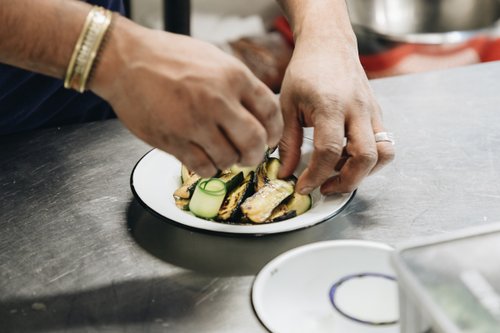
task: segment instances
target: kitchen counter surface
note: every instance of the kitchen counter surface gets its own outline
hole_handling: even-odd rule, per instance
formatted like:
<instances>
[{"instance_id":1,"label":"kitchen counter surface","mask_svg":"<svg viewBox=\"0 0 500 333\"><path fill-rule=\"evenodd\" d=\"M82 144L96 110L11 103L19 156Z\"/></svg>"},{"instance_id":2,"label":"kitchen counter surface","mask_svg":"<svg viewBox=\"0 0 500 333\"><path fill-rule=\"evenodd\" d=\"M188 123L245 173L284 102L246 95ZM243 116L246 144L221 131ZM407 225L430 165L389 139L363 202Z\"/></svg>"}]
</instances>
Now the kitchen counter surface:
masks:
<instances>
[{"instance_id":1,"label":"kitchen counter surface","mask_svg":"<svg viewBox=\"0 0 500 333\"><path fill-rule=\"evenodd\" d=\"M297 246L322 240L341 239L362 239L384 242L394 246L409 240L429 235L441 234L464 227L500 221L500 63L489 63L457 69L371 81L384 113L385 125L396 134L397 157L393 163L380 172L366 179L346 209L333 219L310 228L277 235L258 237L240 237L213 234L191 230L161 220L144 209L133 197L129 184L130 174L135 164L150 148L134 137L116 120L44 130L0 138L0 332L266 332L253 312L250 297L252 282L261 267L277 255Z\"/></svg>"}]
</instances>

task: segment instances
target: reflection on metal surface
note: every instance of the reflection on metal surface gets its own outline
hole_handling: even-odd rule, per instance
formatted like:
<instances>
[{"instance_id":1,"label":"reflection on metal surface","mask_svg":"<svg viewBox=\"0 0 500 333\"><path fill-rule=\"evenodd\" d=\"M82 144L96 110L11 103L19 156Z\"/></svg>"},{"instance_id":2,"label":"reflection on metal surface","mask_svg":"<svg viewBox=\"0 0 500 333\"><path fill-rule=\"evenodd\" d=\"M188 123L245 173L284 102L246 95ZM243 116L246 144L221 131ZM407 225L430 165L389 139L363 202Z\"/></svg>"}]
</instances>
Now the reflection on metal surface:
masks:
<instances>
[{"instance_id":1,"label":"reflection on metal surface","mask_svg":"<svg viewBox=\"0 0 500 333\"><path fill-rule=\"evenodd\" d=\"M285 234L270 235L263 237L244 236L217 234L193 230L180 226L174 222L168 223L163 218L157 217L144 209L135 199L130 203L127 214L128 227L133 238L141 247L154 256L168 263L205 274L210 274L219 276L252 275L256 274L265 264L278 255L292 248L319 240L327 239L325 229L329 225L335 225L336 223L325 223L314 227Z\"/></svg>"},{"instance_id":2,"label":"reflection on metal surface","mask_svg":"<svg viewBox=\"0 0 500 333\"><path fill-rule=\"evenodd\" d=\"M388 40L413 43L436 44L461 42L479 34L489 33L500 17L500 2L493 0L435 0L431 1L427 0L348 0L350 18L353 25L363 27Z\"/></svg>"}]
</instances>

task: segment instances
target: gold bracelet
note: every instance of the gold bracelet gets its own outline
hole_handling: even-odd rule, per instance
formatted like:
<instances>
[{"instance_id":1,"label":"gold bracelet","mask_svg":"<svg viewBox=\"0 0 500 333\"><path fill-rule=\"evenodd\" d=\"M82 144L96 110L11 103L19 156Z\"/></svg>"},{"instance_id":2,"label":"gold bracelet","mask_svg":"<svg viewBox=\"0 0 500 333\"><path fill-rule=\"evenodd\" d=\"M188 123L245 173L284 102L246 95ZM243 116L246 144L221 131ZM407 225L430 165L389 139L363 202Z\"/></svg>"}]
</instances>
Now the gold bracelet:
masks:
<instances>
[{"instance_id":1,"label":"gold bracelet","mask_svg":"<svg viewBox=\"0 0 500 333\"><path fill-rule=\"evenodd\" d=\"M102 42L112 20L112 12L101 7L97 6L93 6L92 10L88 14L82 30L76 44L65 75L64 87L68 89L73 89L81 93L85 92L88 79L98 53L101 48Z\"/></svg>"}]
</instances>

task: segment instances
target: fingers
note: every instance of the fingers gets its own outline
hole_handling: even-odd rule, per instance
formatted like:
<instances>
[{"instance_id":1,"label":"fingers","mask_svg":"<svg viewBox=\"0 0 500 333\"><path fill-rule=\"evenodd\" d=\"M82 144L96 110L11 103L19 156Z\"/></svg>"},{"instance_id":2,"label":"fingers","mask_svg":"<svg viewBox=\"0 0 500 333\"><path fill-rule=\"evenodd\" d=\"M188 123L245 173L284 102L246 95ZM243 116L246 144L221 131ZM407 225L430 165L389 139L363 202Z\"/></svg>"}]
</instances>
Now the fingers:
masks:
<instances>
[{"instance_id":1,"label":"fingers","mask_svg":"<svg viewBox=\"0 0 500 333\"><path fill-rule=\"evenodd\" d=\"M236 163L243 165L256 165L261 162L264 156L266 145L277 145L283 130L283 120L278 105L276 96L259 81L255 86L252 94L250 89L243 94L241 102L237 100L221 99L212 114L209 122L213 121L214 126L210 126L210 123L201 124L197 135L197 141L209 156L215 166L220 169L224 169Z\"/></svg>"},{"instance_id":2,"label":"fingers","mask_svg":"<svg viewBox=\"0 0 500 333\"><path fill-rule=\"evenodd\" d=\"M202 177L210 177L214 176L217 172L217 167L213 163L211 159L204 150L204 149L194 143L185 141L176 141L176 145L171 145L167 148L163 149L163 147L157 147L159 148L169 152L176 157L191 170L192 170Z\"/></svg>"},{"instance_id":3,"label":"fingers","mask_svg":"<svg viewBox=\"0 0 500 333\"><path fill-rule=\"evenodd\" d=\"M321 110L314 110L319 114L316 116L314 138L314 149L309 163L307 167L299 178L297 185L298 191L303 194L309 193L315 188L319 186L332 176L335 171L336 166L340 160L342 155L344 136L344 120L341 112L335 113L322 113Z\"/></svg>"},{"instance_id":4,"label":"fingers","mask_svg":"<svg viewBox=\"0 0 500 333\"><path fill-rule=\"evenodd\" d=\"M322 194L345 193L355 190L376 164L378 155L372 130L370 112L367 110L357 110L353 114L349 122L346 149L349 156L339 174L326 181L321 187Z\"/></svg>"},{"instance_id":5,"label":"fingers","mask_svg":"<svg viewBox=\"0 0 500 333\"><path fill-rule=\"evenodd\" d=\"M255 78L252 78L253 87L243 92L242 101L243 106L260 122L265 129L267 134L267 145L270 147L275 147L281 139L284 125L282 113L280 111L277 96L272 93L264 84Z\"/></svg>"},{"instance_id":6,"label":"fingers","mask_svg":"<svg viewBox=\"0 0 500 333\"><path fill-rule=\"evenodd\" d=\"M218 121L220 121L220 126L231 143L239 155L239 164L247 166L254 166L261 162L264 156L267 136L266 131L262 124L246 109L241 104L233 105L234 111Z\"/></svg>"},{"instance_id":7,"label":"fingers","mask_svg":"<svg viewBox=\"0 0 500 333\"><path fill-rule=\"evenodd\" d=\"M221 113L226 116L219 118L212 122L208 120L203 124L199 124L194 130L191 136L191 145L195 145L203 151L213 166L220 170L224 170L237 163L243 165L256 165L262 161L265 153L265 140L267 136L264 128L255 117L254 117L240 104L236 103L231 107L228 106L228 111ZM206 161L205 157L198 152L194 159L200 158L203 160L200 163L204 165ZM190 147L190 151L195 151L194 148Z\"/></svg>"},{"instance_id":8,"label":"fingers","mask_svg":"<svg viewBox=\"0 0 500 333\"><path fill-rule=\"evenodd\" d=\"M278 176L280 178L286 178L292 175L296 168L300 160L302 140L303 140L303 129L297 117L288 117L285 122L283 136L279 144L279 152L281 163L281 165Z\"/></svg>"},{"instance_id":9,"label":"fingers","mask_svg":"<svg viewBox=\"0 0 500 333\"><path fill-rule=\"evenodd\" d=\"M376 164L369 173L372 174L378 171L388 164L394 159L395 155L395 151L393 142L385 141L379 141L381 142L376 142L376 144L378 155L378 159ZM385 130L379 115L372 120L374 134L376 133L385 132Z\"/></svg>"},{"instance_id":10,"label":"fingers","mask_svg":"<svg viewBox=\"0 0 500 333\"><path fill-rule=\"evenodd\" d=\"M327 180L321 187L322 194L344 193L351 192L356 189L364 178L370 174L380 169L394 159L394 149L391 142L375 142L374 133L383 132L384 130L380 116L378 106L376 106L376 112L372 112L372 117L362 117L367 112L358 112L348 127L349 132L346 149L348 153L348 157L339 174Z\"/></svg>"},{"instance_id":11,"label":"fingers","mask_svg":"<svg viewBox=\"0 0 500 333\"><path fill-rule=\"evenodd\" d=\"M247 94L246 104L247 108L237 100L219 99L216 105L211 106L212 114L201 123L193 122L194 127L191 131L191 142L203 150L207 158L211 161L211 165L219 169L225 169L236 163L243 165L256 165L262 161L265 153L266 140L270 135L275 136L269 141L276 145L282 134L283 120L278 108L275 95L259 88L251 99ZM205 165L206 159L202 156L201 164Z\"/></svg>"},{"instance_id":12,"label":"fingers","mask_svg":"<svg viewBox=\"0 0 500 333\"><path fill-rule=\"evenodd\" d=\"M214 165L216 167L220 170L226 169L240 161L240 156L238 150L233 145L222 127L214 125L213 126L207 126L203 129L203 133L200 137L201 139L199 145L206 153L209 157Z\"/></svg>"},{"instance_id":13,"label":"fingers","mask_svg":"<svg viewBox=\"0 0 500 333\"><path fill-rule=\"evenodd\" d=\"M376 142L378 154L378 158L377 162L375 166L370 172L370 174L372 174L378 171L388 164L394 160L395 154L395 150L393 144L393 143L386 141Z\"/></svg>"},{"instance_id":14,"label":"fingers","mask_svg":"<svg viewBox=\"0 0 500 333\"><path fill-rule=\"evenodd\" d=\"M266 146L273 147L277 145L281 137L283 130L283 118L280 111L277 98L267 87L249 72L245 69L243 74L246 84L242 84L240 100L223 99L217 107L217 112L214 113L215 121L226 138L230 143L234 151L240 158L233 163L251 166L256 165L261 162L264 156ZM230 157L220 157L215 163L225 162ZM215 147L220 150L220 147Z\"/></svg>"},{"instance_id":15,"label":"fingers","mask_svg":"<svg viewBox=\"0 0 500 333\"><path fill-rule=\"evenodd\" d=\"M374 144L368 146L364 145L359 146L349 142L347 150L352 152L338 175L332 177L321 186L321 193L326 195L336 193L346 193L354 191L365 177L369 174L371 170L377 161L377 151Z\"/></svg>"}]
</instances>

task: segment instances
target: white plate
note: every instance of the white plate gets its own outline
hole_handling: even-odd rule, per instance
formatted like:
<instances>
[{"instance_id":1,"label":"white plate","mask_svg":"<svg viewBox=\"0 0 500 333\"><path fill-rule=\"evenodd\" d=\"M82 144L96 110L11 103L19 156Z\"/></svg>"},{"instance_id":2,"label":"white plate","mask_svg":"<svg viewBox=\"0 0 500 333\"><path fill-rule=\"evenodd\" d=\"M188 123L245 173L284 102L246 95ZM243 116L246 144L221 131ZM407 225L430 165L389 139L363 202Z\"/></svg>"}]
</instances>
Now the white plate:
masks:
<instances>
[{"instance_id":1,"label":"white plate","mask_svg":"<svg viewBox=\"0 0 500 333\"><path fill-rule=\"evenodd\" d=\"M205 220L194 216L176 207L173 197L173 193L180 185L181 164L175 157L157 149L149 151L136 165L131 175L131 185L133 193L142 204L161 216L189 227L217 232L243 234L269 234L290 231L311 226L324 221L336 215L349 201L354 193L334 195L326 197L321 195L318 189L312 192L313 205L311 209L302 215L283 221L264 224L228 224ZM306 138L302 147L302 156L300 164L297 170L298 174L304 169L312 151L312 142Z\"/></svg>"},{"instance_id":2,"label":"white plate","mask_svg":"<svg viewBox=\"0 0 500 333\"><path fill-rule=\"evenodd\" d=\"M290 250L272 260L259 273L254 282L251 296L254 309L257 315L266 328L274 333L292 333L297 332L319 333L323 332L362 333L399 333L399 325L394 322L398 320L398 294L395 280L383 278L387 276L391 277L395 275L390 264L390 255L393 249L385 244L356 240L335 240L313 243ZM374 325L360 322L360 320L375 322L393 322L385 325ZM335 290L335 301L337 308L333 307L330 293ZM363 277L356 278L357 274Z\"/></svg>"}]
</instances>

